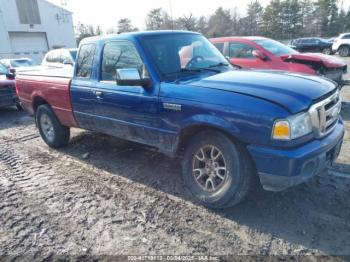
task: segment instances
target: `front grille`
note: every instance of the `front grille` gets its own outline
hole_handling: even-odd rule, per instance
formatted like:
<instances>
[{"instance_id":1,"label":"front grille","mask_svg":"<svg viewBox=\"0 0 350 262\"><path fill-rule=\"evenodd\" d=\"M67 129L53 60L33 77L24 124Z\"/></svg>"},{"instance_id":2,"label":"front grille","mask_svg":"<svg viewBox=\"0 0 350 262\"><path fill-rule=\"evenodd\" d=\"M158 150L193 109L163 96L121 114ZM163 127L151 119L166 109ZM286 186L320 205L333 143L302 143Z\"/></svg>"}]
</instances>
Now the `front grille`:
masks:
<instances>
[{"instance_id":1,"label":"front grille","mask_svg":"<svg viewBox=\"0 0 350 262\"><path fill-rule=\"evenodd\" d=\"M12 86L7 86L1 87L0 85L0 95L13 95L15 92L15 88Z\"/></svg>"},{"instance_id":2,"label":"front grille","mask_svg":"<svg viewBox=\"0 0 350 262\"><path fill-rule=\"evenodd\" d=\"M1 87L0 85L0 102L4 103L8 103L9 101L13 101L13 100L16 95L15 88L12 86L7 86Z\"/></svg>"},{"instance_id":3,"label":"front grille","mask_svg":"<svg viewBox=\"0 0 350 262\"><path fill-rule=\"evenodd\" d=\"M340 95L338 90L337 92L330 96L324 100L314 105L310 109L310 114L313 126L314 132L316 137L319 138L323 137L330 133L335 127L339 119L341 110L341 100Z\"/></svg>"}]
</instances>

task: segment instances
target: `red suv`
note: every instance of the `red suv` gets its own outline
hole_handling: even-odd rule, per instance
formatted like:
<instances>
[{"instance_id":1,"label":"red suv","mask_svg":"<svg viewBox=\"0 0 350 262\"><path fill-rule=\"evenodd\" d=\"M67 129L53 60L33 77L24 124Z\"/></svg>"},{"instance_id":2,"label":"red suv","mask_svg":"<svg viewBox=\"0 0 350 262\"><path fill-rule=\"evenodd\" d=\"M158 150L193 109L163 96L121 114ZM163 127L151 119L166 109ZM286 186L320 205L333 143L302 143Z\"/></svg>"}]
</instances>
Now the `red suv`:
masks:
<instances>
[{"instance_id":1,"label":"red suv","mask_svg":"<svg viewBox=\"0 0 350 262\"><path fill-rule=\"evenodd\" d=\"M242 68L267 69L289 71L301 73L325 76L343 85L343 76L347 71L347 64L342 60L336 57L315 53L301 53L277 41L271 39L260 37L225 37L211 39L212 43L229 59L231 63Z\"/></svg>"}]
</instances>

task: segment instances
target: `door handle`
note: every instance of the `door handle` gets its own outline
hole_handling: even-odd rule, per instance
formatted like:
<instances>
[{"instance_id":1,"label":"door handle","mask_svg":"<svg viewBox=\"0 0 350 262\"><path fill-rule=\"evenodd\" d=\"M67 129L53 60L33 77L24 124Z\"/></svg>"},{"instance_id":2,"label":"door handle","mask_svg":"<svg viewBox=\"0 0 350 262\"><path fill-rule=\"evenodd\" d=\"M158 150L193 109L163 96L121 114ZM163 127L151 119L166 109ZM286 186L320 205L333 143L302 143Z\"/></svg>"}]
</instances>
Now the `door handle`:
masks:
<instances>
[{"instance_id":1,"label":"door handle","mask_svg":"<svg viewBox=\"0 0 350 262\"><path fill-rule=\"evenodd\" d=\"M95 91L95 95L98 99L102 99L103 92L99 91Z\"/></svg>"}]
</instances>

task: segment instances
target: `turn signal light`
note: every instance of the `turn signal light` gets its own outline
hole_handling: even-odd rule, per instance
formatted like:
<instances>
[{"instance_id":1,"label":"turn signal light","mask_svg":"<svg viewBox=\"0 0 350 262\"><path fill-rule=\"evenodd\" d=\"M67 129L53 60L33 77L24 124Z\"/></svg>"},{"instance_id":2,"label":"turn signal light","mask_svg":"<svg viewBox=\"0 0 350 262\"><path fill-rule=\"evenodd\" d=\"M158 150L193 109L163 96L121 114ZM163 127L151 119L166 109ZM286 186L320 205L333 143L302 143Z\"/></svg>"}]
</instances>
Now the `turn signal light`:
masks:
<instances>
[{"instance_id":1,"label":"turn signal light","mask_svg":"<svg viewBox=\"0 0 350 262\"><path fill-rule=\"evenodd\" d=\"M284 121L277 121L274 126L273 133L273 139L282 140L289 140L291 137L290 125L288 121L282 120Z\"/></svg>"}]
</instances>

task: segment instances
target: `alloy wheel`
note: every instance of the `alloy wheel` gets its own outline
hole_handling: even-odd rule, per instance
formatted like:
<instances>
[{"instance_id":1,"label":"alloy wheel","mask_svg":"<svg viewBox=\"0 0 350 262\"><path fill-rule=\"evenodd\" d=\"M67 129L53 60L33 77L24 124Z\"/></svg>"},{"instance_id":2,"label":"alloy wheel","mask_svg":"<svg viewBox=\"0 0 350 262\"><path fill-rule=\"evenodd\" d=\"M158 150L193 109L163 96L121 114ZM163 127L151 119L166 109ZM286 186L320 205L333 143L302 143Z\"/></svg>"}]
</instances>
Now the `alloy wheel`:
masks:
<instances>
[{"instance_id":1,"label":"alloy wheel","mask_svg":"<svg viewBox=\"0 0 350 262\"><path fill-rule=\"evenodd\" d=\"M226 161L223 154L217 147L210 145L202 146L193 157L193 175L198 186L203 190L210 193L216 192L220 190L224 184L226 180L228 172L227 168Z\"/></svg>"},{"instance_id":2,"label":"alloy wheel","mask_svg":"<svg viewBox=\"0 0 350 262\"><path fill-rule=\"evenodd\" d=\"M55 133L53 124L51 120L47 114L42 114L40 118L40 125L43 133L46 138L47 139L51 142L54 141L55 135Z\"/></svg>"}]
</instances>

